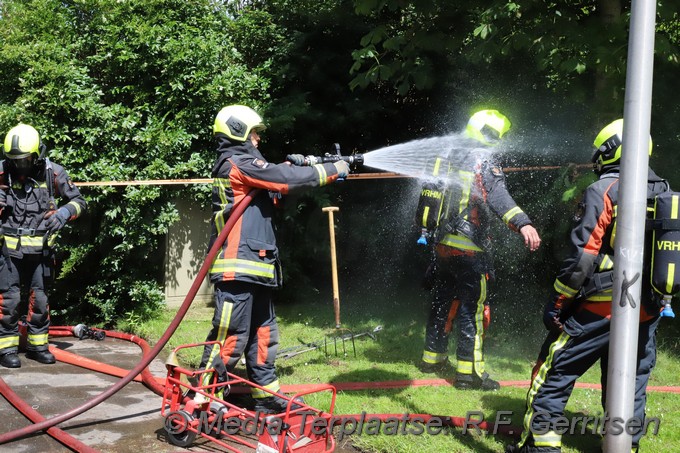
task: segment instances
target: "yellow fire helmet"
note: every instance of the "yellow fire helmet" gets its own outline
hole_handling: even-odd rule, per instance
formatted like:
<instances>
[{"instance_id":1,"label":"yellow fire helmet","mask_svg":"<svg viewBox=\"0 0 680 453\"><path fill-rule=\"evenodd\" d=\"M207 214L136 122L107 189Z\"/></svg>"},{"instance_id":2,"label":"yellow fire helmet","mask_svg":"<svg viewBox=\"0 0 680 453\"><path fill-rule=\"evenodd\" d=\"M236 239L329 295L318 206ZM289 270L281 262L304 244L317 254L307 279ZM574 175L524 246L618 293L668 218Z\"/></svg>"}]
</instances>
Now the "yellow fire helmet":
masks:
<instances>
[{"instance_id":1,"label":"yellow fire helmet","mask_svg":"<svg viewBox=\"0 0 680 453\"><path fill-rule=\"evenodd\" d=\"M252 108L242 105L231 105L225 107L220 110L215 119L213 131L214 134L221 133L233 140L240 142L245 142L252 130L260 131L266 128L261 117Z\"/></svg>"},{"instance_id":2,"label":"yellow fire helmet","mask_svg":"<svg viewBox=\"0 0 680 453\"><path fill-rule=\"evenodd\" d=\"M29 125L25 124L19 124L10 130L5 137L3 148L3 153L6 158L14 160L17 159L22 159L34 154L36 159L39 158L44 146L41 142L40 136L36 129Z\"/></svg>"},{"instance_id":3,"label":"yellow fire helmet","mask_svg":"<svg viewBox=\"0 0 680 453\"><path fill-rule=\"evenodd\" d=\"M618 119L605 126L598 134L593 143L595 148L591 160L600 168L607 165L615 165L619 163L621 156L622 148L623 126L623 119ZM648 151L651 157L652 151L653 145L651 136L650 135Z\"/></svg>"},{"instance_id":4,"label":"yellow fire helmet","mask_svg":"<svg viewBox=\"0 0 680 453\"><path fill-rule=\"evenodd\" d=\"M469 120L466 127L466 135L488 146L496 146L504 134L508 132L511 127L511 123L508 118L497 110L482 110L473 114Z\"/></svg>"}]
</instances>

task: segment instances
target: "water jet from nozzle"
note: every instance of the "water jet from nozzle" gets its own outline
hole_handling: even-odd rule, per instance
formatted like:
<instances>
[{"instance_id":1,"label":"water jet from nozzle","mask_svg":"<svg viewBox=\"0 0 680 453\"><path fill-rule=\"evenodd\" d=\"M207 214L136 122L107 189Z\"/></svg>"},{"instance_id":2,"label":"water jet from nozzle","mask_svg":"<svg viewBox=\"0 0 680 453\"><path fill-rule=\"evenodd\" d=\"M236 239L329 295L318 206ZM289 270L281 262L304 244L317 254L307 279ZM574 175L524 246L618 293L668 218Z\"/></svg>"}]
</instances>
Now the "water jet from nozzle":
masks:
<instances>
[{"instance_id":1,"label":"water jet from nozzle","mask_svg":"<svg viewBox=\"0 0 680 453\"><path fill-rule=\"evenodd\" d=\"M362 162L364 166L424 179L430 179L426 166L438 157L443 157L455 166L462 168L468 167L471 159L478 159L481 153L491 156L498 148L491 149L480 147L479 143L472 140L463 133L441 136L415 140L370 151L362 155Z\"/></svg>"}]
</instances>

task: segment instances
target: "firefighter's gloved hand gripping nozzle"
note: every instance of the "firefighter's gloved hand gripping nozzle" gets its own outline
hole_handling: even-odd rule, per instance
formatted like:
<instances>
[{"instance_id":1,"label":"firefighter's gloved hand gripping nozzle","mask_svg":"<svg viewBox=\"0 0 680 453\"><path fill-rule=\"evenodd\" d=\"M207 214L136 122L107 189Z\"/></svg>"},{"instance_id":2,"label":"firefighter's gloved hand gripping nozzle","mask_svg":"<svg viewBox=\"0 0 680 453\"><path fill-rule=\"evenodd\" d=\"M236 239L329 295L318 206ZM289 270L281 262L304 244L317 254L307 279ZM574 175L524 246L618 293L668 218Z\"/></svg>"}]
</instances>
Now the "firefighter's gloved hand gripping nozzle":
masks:
<instances>
[{"instance_id":1,"label":"firefighter's gloved hand gripping nozzle","mask_svg":"<svg viewBox=\"0 0 680 453\"><path fill-rule=\"evenodd\" d=\"M334 145L335 154L326 153L322 156L316 156L310 155L304 156L300 154L291 154L287 155L286 160L297 166L311 166L324 163L331 163L343 160L349 165L351 172L355 171L364 164L364 158L363 154L357 153L345 156L341 155L340 146L337 142Z\"/></svg>"}]
</instances>

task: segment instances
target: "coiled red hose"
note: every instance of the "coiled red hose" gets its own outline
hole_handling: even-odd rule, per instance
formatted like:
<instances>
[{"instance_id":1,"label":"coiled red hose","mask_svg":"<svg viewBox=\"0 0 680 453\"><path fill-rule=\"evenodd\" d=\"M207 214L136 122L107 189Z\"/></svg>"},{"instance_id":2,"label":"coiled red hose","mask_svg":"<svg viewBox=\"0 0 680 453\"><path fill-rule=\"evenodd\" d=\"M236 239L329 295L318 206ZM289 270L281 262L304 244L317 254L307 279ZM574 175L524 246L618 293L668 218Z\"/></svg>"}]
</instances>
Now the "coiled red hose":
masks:
<instances>
[{"instance_id":1,"label":"coiled red hose","mask_svg":"<svg viewBox=\"0 0 680 453\"><path fill-rule=\"evenodd\" d=\"M67 363L121 378L126 376L129 372L128 370L84 357L65 351L55 347L50 347L50 350L60 362ZM139 375L134 377L133 380L141 382L147 387L159 396L163 396L165 378L159 378L153 375L147 366ZM141 349L143 357L151 352L151 347L143 338L131 334L114 331L105 330L106 337L119 339L129 341L138 345ZM68 337L73 336L73 327L69 326L54 326L49 328L49 335L52 337Z\"/></svg>"}]
</instances>

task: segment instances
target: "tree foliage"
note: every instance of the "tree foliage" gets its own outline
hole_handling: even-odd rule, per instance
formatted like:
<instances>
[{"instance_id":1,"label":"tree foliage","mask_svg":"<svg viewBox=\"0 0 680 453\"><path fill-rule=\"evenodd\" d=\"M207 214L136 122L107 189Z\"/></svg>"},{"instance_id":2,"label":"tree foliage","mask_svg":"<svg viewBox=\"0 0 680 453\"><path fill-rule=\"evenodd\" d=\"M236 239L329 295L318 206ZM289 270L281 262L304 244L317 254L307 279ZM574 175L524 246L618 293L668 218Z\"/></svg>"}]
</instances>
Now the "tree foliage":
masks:
<instances>
[{"instance_id":1,"label":"tree foliage","mask_svg":"<svg viewBox=\"0 0 680 453\"><path fill-rule=\"evenodd\" d=\"M3 1L0 32L0 129L5 131L20 121L35 125L50 148L50 158L66 167L75 181L162 179L207 176L212 160L211 127L215 112L227 103L246 102L256 106L267 103L268 80L249 69L226 32L231 22L225 11L212 1L148 0L79 0ZM169 225L177 218L173 197L199 196L204 204L205 187L176 191L156 186L131 186L124 189L106 188L83 188L91 209L86 217L72 226L72 235L63 239L67 252L52 308L84 314L95 313L100 320L109 321L119 314L162 301L159 282L163 261L163 239Z\"/></svg>"},{"instance_id":2,"label":"tree foliage","mask_svg":"<svg viewBox=\"0 0 680 453\"><path fill-rule=\"evenodd\" d=\"M471 2L382 0L6 0L0 4L0 133L21 121L35 125L51 150L50 157L67 168L75 181L160 179L208 177L213 160L211 127L215 113L225 104L246 103L262 113L268 126L261 148L270 161L280 161L287 153L322 154L336 141L345 153L371 149L459 129L474 106L492 105L510 113L515 124L540 124L550 115L557 125L569 121L576 130L594 115L622 111L629 3L618 0L527 1L477 0ZM65 315L88 314L108 323L125 312L143 311L162 302L161 280L165 233L178 216L173 201L176 197L189 198L206 207L208 187L131 186L126 188L83 188L91 210L61 237L63 261L52 307ZM658 4L655 115L666 123L654 143L670 143L679 139L673 122L679 108L673 96L663 96L675 89L680 31L677 0ZM320 220L317 207L328 203L338 189L332 187L292 199L281 214L283 252L288 274L304 270L319 252L321 238L286 248L300 237L311 237ZM572 104L582 114L572 115ZM560 137L551 130L551 141Z\"/></svg>"},{"instance_id":3,"label":"tree foliage","mask_svg":"<svg viewBox=\"0 0 680 453\"><path fill-rule=\"evenodd\" d=\"M430 2L408 2L400 0L355 0L357 13L371 17L376 26L361 39L361 47L354 52L353 86L360 87L373 83L389 83L402 95L412 89L425 89L443 85L456 66L468 64L495 75L501 64L503 71L539 75L541 83L553 90L587 101L595 100L595 105L608 113L619 110L622 105L627 52L630 4L621 0L529 1L492 0L463 3L438 0ZM656 47L661 70L676 71L680 49L678 45L678 1L659 2Z\"/></svg>"}]
</instances>

